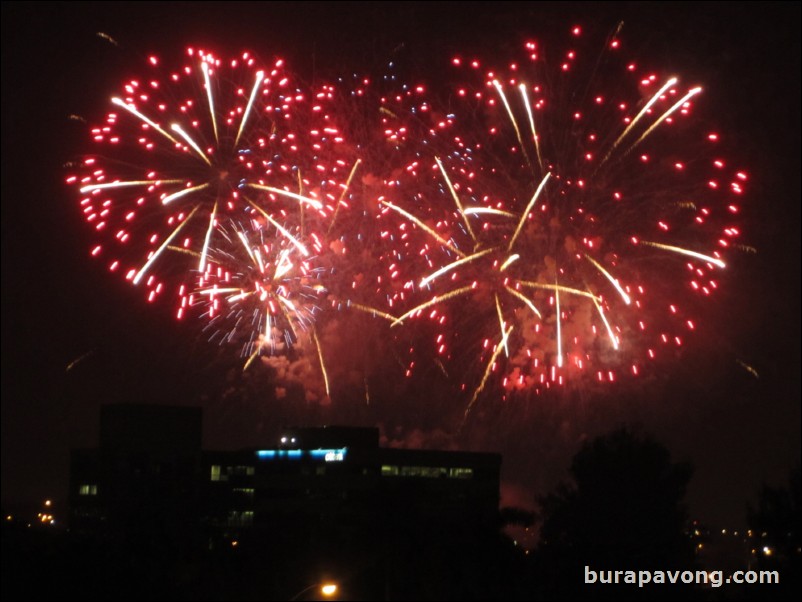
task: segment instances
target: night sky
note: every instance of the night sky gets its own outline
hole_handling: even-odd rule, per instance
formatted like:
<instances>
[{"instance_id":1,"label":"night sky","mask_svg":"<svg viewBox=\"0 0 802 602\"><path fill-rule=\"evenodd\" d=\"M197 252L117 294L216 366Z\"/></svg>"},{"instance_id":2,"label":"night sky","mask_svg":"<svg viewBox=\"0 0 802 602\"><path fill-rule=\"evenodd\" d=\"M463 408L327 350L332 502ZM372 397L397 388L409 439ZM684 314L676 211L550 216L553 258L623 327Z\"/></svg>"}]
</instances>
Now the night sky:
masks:
<instances>
[{"instance_id":1,"label":"night sky","mask_svg":"<svg viewBox=\"0 0 802 602\"><path fill-rule=\"evenodd\" d=\"M738 524L762 482L783 483L800 456L800 60L798 3L603 3L479 3L467 10L464 3L299 4L291 3L119 3L2 4L2 498L4 504L66 496L69 449L96 445L99 405L106 402L139 401L205 406L205 446L230 448L270 443L277 427L288 422L380 424L389 443L452 448L462 447L504 452L504 502L527 506L565 477L570 458L583 440L623 424L653 433L679 459L688 459L697 467L688 498L692 513L716 524ZM455 50L489 57L496 48L513 49L526 37L589 22L612 31L621 20L628 50L705 85L703 101L719 130L728 134L731 152L751 173L742 222L747 240L759 253L740 259L716 314L716 339L694 351L665 378L630 395L583 395L543 408L513 408L485 403L474 424L457 438L441 415L462 410L445 400L416 398L378 402L366 409L362 400L335 401L327 407L297 407L260 395L260 380L239 376L236 361L226 361L198 335L197 323L176 323L167 304L151 308L133 287L108 274L89 257L89 231L79 212L75 191L65 186L66 165L91 149L86 125L68 117L77 114L97 123L108 110L108 99L126 78L141 72L149 51L176 61L186 44L214 48L222 54L251 48L266 61L281 55L305 81L354 70L376 74L391 56L403 55L431 81ZM757 368L758 380L739 366L738 360ZM116 39L118 47L96 35L100 31Z\"/></svg>"}]
</instances>

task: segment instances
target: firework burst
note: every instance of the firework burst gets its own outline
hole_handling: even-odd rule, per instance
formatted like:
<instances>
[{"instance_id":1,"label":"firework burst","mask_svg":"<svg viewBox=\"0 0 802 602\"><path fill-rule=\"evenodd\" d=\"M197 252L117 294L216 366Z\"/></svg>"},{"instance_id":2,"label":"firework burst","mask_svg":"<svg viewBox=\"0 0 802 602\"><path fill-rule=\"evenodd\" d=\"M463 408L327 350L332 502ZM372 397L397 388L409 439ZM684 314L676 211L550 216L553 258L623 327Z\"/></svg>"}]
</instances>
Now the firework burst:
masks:
<instances>
[{"instance_id":1,"label":"firework burst","mask_svg":"<svg viewBox=\"0 0 802 602\"><path fill-rule=\"evenodd\" d=\"M390 192L382 201L396 245L394 265L406 307L395 323L404 326L426 317L434 325L435 353L463 374L462 387L472 392L469 410L493 374L506 390L537 391L589 379L611 382L623 374L640 375L652 361L674 356L688 334L698 328L698 300L714 294L741 232L735 223L747 173L733 168L721 154L718 134L700 127L694 104L702 90L671 75L647 70L622 58L621 43L615 35L607 39L602 53L581 48L582 31L572 29L572 44L557 60L545 61L536 42L526 43L524 60L497 69L457 56L452 61L464 83L454 88L453 115L444 111L414 144L415 154L388 183ZM389 139L409 130L399 125L385 130ZM417 101L417 115L423 106L432 112L433 103Z\"/></svg>"},{"instance_id":2,"label":"firework burst","mask_svg":"<svg viewBox=\"0 0 802 602\"><path fill-rule=\"evenodd\" d=\"M291 229L310 230L316 219L337 211L345 193L345 182L352 167L329 109L335 94L330 85L309 91L293 84L281 59L264 69L248 51L231 60L223 60L206 51L189 48L185 64L177 68L165 67L157 57L148 58L149 73L125 83L120 94L112 97L113 111L90 132L100 151L84 159L81 172L67 179L80 190L82 211L99 239L91 254L103 258L111 271L121 271L133 284L144 286L151 302L169 286L183 284L182 291L197 278L206 278L211 249L223 245L232 232L243 232L239 224L255 221L270 222L276 235L284 241L292 240ZM183 299L177 313L181 318L188 303Z\"/></svg>"},{"instance_id":3,"label":"firework burst","mask_svg":"<svg viewBox=\"0 0 802 602\"><path fill-rule=\"evenodd\" d=\"M537 42L526 42L522 59L497 68L456 56L447 102L429 100L427 86L401 84L392 76L381 84L392 91L376 94L369 78L354 79L350 97L374 116L345 119L358 141L348 147L334 116L339 92L329 85L311 91L292 84L281 60L263 69L248 52L226 62L205 51L189 49L185 66L172 71L151 57L149 75L126 83L103 124L90 130L102 151L85 159L80 172L67 180L81 192L81 208L100 240L91 251L154 299L170 285L178 288L178 318L192 311L205 318L210 339L239 345L247 367L259 354L284 355L293 347L317 359L324 381L328 379L316 322L323 309L352 309L380 318L406 350L405 370L409 377L422 365L433 365L469 395L466 415L486 390L535 392L590 381L610 382L648 371L651 363L676 356L689 333L700 329L701 301L716 292L741 234L736 222L747 176L721 154L719 134L701 126L696 105L702 88L624 59L617 31L599 47L574 28L571 46L547 59ZM424 349L432 339L435 362Z\"/></svg>"},{"instance_id":4,"label":"firework burst","mask_svg":"<svg viewBox=\"0 0 802 602\"><path fill-rule=\"evenodd\" d=\"M206 328L212 333L210 338L222 343L242 342L242 354L247 359L246 366L263 351L271 354L280 353L304 340L308 342L314 338L314 324L325 288L321 281L321 268L315 265L322 247L320 240L313 233L308 242L302 242L300 231L291 232L266 214L261 222L254 219L244 226L231 221L228 228L221 227L219 233L222 245L210 248L207 265L194 290L184 293L188 306L201 306L208 321Z\"/></svg>"}]
</instances>

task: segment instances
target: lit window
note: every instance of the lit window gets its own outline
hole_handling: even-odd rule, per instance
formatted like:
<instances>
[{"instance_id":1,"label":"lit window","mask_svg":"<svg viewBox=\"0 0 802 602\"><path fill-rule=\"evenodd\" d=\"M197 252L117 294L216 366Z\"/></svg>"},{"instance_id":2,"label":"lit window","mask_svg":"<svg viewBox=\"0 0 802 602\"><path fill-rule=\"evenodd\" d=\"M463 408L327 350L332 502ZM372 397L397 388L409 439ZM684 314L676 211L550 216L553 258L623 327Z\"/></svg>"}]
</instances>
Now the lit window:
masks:
<instances>
[{"instance_id":1,"label":"lit window","mask_svg":"<svg viewBox=\"0 0 802 602\"><path fill-rule=\"evenodd\" d=\"M226 521L228 526L237 527L253 526L254 512L252 511L230 511Z\"/></svg>"},{"instance_id":2,"label":"lit window","mask_svg":"<svg viewBox=\"0 0 802 602\"><path fill-rule=\"evenodd\" d=\"M347 448L332 449L314 449L307 452L309 457L316 459L322 459L327 462L341 462L345 460Z\"/></svg>"},{"instance_id":3,"label":"lit window","mask_svg":"<svg viewBox=\"0 0 802 602\"><path fill-rule=\"evenodd\" d=\"M233 492L247 498L252 499L254 495L254 488L233 488Z\"/></svg>"},{"instance_id":4,"label":"lit window","mask_svg":"<svg viewBox=\"0 0 802 602\"><path fill-rule=\"evenodd\" d=\"M447 474L448 474L448 469L441 467L421 467L421 476L431 478L438 478Z\"/></svg>"},{"instance_id":5,"label":"lit window","mask_svg":"<svg viewBox=\"0 0 802 602\"><path fill-rule=\"evenodd\" d=\"M324 459L327 462L340 462L344 460L345 454L344 450L331 450L326 452Z\"/></svg>"},{"instance_id":6,"label":"lit window","mask_svg":"<svg viewBox=\"0 0 802 602\"><path fill-rule=\"evenodd\" d=\"M464 479L473 479L473 468L451 468L448 473L449 478Z\"/></svg>"},{"instance_id":7,"label":"lit window","mask_svg":"<svg viewBox=\"0 0 802 602\"><path fill-rule=\"evenodd\" d=\"M382 465L381 470L381 476L398 476L399 470L397 466L387 465Z\"/></svg>"},{"instance_id":8,"label":"lit window","mask_svg":"<svg viewBox=\"0 0 802 602\"><path fill-rule=\"evenodd\" d=\"M232 466L226 467L226 471L229 475L246 476L250 476L254 475L255 471L254 466L237 465L239 466Z\"/></svg>"},{"instance_id":9,"label":"lit window","mask_svg":"<svg viewBox=\"0 0 802 602\"><path fill-rule=\"evenodd\" d=\"M212 465L211 468L210 481L222 481L227 480L227 476L226 478L225 475L221 475L221 465Z\"/></svg>"},{"instance_id":10,"label":"lit window","mask_svg":"<svg viewBox=\"0 0 802 602\"><path fill-rule=\"evenodd\" d=\"M97 495L97 485L93 484L84 484L79 486L79 495L86 496L93 496Z\"/></svg>"}]
</instances>

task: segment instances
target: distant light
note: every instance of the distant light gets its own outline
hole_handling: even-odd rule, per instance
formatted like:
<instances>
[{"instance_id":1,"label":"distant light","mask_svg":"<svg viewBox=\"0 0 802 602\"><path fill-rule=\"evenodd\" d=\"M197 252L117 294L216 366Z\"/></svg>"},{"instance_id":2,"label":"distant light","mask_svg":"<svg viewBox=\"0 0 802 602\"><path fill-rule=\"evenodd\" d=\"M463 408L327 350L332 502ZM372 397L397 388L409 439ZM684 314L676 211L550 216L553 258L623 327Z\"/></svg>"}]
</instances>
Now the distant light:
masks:
<instances>
[{"instance_id":1,"label":"distant light","mask_svg":"<svg viewBox=\"0 0 802 602\"><path fill-rule=\"evenodd\" d=\"M259 450L255 453L260 460L271 460L281 458L298 459L304 457L310 457L318 460L322 459L327 462L340 462L344 461L347 451L347 446L342 448L328 449L315 449L311 450L295 449Z\"/></svg>"},{"instance_id":2,"label":"distant light","mask_svg":"<svg viewBox=\"0 0 802 602\"><path fill-rule=\"evenodd\" d=\"M48 507L52 505L52 504L51 500L47 499L46 501L45 499L44 505Z\"/></svg>"},{"instance_id":3,"label":"distant light","mask_svg":"<svg viewBox=\"0 0 802 602\"><path fill-rule=\"evenodd\" d=\"M771 556L773 553L773 549L767 546L764 546L762 550L765 555L767 556Z\"/></svg>"},{"instance_id":4,"label":"distant light","mask_svg":"<svg viewBox=\"0 0 802 602\"><path fill-rule=\"evenodd\" d=\"M256 452L259 459L273 459L279 457L291 457L296 458L301 456L303 450L293 450L281 449L279 450L259 450Z\"/></svg>"},{"instance_id":5,"label":"distant light","mask_svg":"<svg viewBox=\"0 0 802 602\"><path fill-rule=\"evenodd\" d=\"M338 589L337 585L332 583L328 583L322 585L320 589L321 593L325 596L329 597L333 596L337 593Z\"/></svg>"},{"instance_id":6,"label":"distant light","mask_svg":"<svg viewBox=\"0 0 802 602\"><path fill-rule=\"evenodd\" d=\"M325 462L343 462L347 453L347 448L334 449L317 449L308 451L310 456L317 459L323 458Z\"/></svg>"}]
</instances>

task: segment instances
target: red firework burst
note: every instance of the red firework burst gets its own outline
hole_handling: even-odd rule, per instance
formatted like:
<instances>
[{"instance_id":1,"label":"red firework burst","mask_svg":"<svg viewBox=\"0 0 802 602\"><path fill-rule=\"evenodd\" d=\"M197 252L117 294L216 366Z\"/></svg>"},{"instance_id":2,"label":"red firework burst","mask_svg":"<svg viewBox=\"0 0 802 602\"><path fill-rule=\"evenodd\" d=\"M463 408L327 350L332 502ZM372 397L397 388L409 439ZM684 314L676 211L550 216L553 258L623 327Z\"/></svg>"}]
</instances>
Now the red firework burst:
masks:
<instances>
[{"instance_id":1,"label":"red firework burst","mask_svg":"<svg viewBox=\"0 0 802 602\"><path fill-rule=\"evenodd\" d=\"M747 174L722 157L719 136L699 123L694 104L702 90L669 74L646 70L621 57L621 42L613 35L601 54L569 47L556 62L544 60L536 42L527 42L524 59L498 69L456 56L452 62L467 83L456 85L449 98L461 99L417 129L420 134L413 140L403 119L433 112L437 103L414 99L404 112L388 110L387 138L407 143L383 203L389 222L386 236L394 240L392 276L404 283L397 296L407 304L397 326L426 316L434 323L435 353L465 375L462 386L473 391L471 406L494 372L505 388L535 391L579 380L615 381L621 373L638 375L648 362L671 354L697 326L697 301L716 292L720 277L741 233L736 220ZM481 367L473 381L466 361ZM577 44L582 32L572 29Z\"/></svg>"},{"instance_id":2,"label":"red firework burst","mask_svg":"<svg viewBox=\"0 0 802 602\"><path fill-rule=\"evenodd\" d=\"M344 195L345 182L351 168L340 132L330 112L336 92L327 84L311 91L294 84L281 59L264 69L250 52L225 61L206 51L189 48L185 63L176 68L164 66L155 56L148 59L149 70L143 77L129 80L111 101L114 107L103 123L89 130L100 151L83 160L81 171L66 180L81 191L81 209L98 238L91 255L106 258L109 270L122 272L133 284L146 286L148 299L152 301L169 285L179 284L181 293L192 290L195 279L207 273L210 250L225 242L222 232L254 220L273 223L275 230L313 232L325 216L336 211ZM183 298L177 316L182 317L188 302Z\"/></svg>"}]
</instances>

